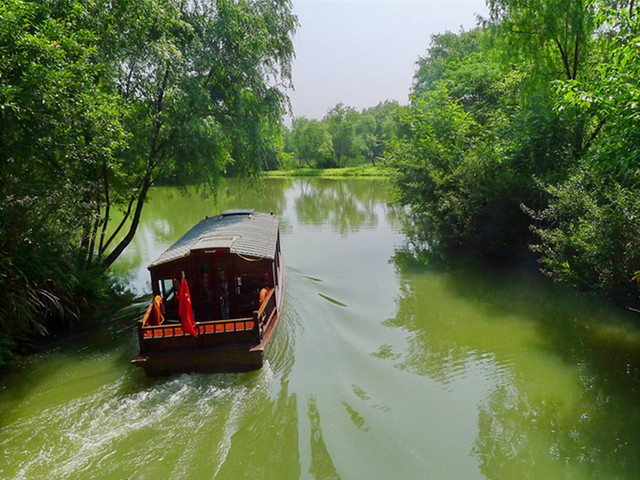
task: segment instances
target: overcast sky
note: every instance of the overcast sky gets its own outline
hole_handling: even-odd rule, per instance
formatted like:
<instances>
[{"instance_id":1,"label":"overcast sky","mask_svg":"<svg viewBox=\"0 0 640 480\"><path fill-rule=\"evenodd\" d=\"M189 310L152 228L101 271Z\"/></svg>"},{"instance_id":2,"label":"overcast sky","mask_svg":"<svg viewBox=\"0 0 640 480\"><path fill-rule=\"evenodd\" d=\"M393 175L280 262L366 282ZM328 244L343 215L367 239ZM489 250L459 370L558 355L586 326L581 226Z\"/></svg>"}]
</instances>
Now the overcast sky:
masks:
<instances>
[{"instance_id":1,"label":"overcast sky","mask_svg":"<svg viewBox=\"0 0 640 480\"><path fill-rule=\"evenodd\" d=\"M293 79L295 90L289 93L295 117L322 118L330 108L340 102L359 110L376 105L383 100L395 100L407 104L417 58L425 55L432 34L474 28L478 14L486 17L487 11L484 0L293 0L295 13L298 17L300 25L294 39L296 55L293 66Z\"/></svg>"}]
</instances>

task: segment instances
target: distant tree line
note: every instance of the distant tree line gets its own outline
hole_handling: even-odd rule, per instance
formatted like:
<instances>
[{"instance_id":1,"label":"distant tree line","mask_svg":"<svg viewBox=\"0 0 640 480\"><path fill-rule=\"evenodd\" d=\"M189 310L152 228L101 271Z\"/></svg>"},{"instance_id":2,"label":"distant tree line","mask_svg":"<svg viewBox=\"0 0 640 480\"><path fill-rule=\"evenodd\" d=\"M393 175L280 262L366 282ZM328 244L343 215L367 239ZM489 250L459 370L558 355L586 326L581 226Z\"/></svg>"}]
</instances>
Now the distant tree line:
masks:
<instances>
[{"instance_id":1,"label":"distant tree line","mask_svg":"<svg viewBox=\"0 0 640 480\"><path fill-rule=\"evenodd\" d=\"M0 365L31 335L66 326L80 317L85 306L97 311L110 292L104 273L128 245L136 231L150 187L161 179L179 185L197 178L210 192L224 173L256 174L276 152L281 140L281 119L288 103L282 89L289 85L293 48L291 38L297 22L288 0L201 0L193 3L176 0L4 0L0 5L0 224Z\"/></svg>"},{"instance_id":2,"label":"distant tree line","mask_svg":"<svg viewBox=\"0 0 640 480\"><path fill-rule=\"evenodd\" d=\"M295 167L336 168L370 163L375 166L377 161L383 158L385 149L389 142L399 137L403 133L399 115L401 108L397 102L387 101L374 107L358 111L354 108L339 104L329 110L323 119L317 120L300 117L293 119L291 128L284 131L284 152L281 157L280 167L287 168Z\"/></svg>"},{"instance_id":3,"label":"distant tree line","mask_svg":"<svg viewBox=\"0 0 640 480\"><path fill-rule=\"evenodd\" d=\"M388 151L394 167L393 186L397 201L411 208L425 220L426 246L433 253L443 250L462 250L484 256L511 257L526 246L536 253L547 275L580 289L598 293L624 305L638 304L637 272L640 268L640 53L640 25L634 1L614 0L581 1L577 0L488 0L490 15L476 30L434 35L426 57L419 59L410 104L402 114L402 121L409 134L396 140Z\"/></svg>"}]
</instances>

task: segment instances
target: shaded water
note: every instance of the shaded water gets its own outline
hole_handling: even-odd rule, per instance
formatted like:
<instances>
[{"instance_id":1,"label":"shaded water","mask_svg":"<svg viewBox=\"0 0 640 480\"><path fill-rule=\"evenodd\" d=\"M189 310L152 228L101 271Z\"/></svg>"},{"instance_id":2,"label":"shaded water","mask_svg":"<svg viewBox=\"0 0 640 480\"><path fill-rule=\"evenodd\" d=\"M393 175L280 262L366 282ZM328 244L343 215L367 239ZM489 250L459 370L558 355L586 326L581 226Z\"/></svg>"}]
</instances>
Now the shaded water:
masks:
<instances>
[{"instance_id":1,"label":"shaded water","mask_svg":"<svg viewBox=\"0 0 640 480\"><path fill-rule=\"evenodd\" d=\"M640 476L640 331L634 317L564 292L524 270L462 266L443 271L416 267L406 253L402 214L387 207L383 182L368 180L268 180L261 197L232 182L221 192L216 203L194 195L182 197L174 189L156 188L137 237L115 269L141 293L148 292L146 265L198 220L226 208L249 207L280 213L287 276L284 312L264 369L246 374L181 375L165 379L149 379L128 364L137 351L133 320L141 305L126 308L94 335L25 359L14 374L0 378L0 478L15 479L224 479L247 478L284 479L308 478L509 479L631 479Z\"/></svg>"}]
</instances>

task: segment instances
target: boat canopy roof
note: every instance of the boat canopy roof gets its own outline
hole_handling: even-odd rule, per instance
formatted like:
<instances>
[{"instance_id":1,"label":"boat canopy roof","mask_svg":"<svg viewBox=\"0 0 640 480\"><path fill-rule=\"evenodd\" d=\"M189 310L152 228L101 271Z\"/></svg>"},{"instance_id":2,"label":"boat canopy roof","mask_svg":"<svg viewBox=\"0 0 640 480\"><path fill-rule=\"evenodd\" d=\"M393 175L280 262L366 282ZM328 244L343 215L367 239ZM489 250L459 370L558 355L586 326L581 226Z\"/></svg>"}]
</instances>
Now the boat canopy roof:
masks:
<instances>
[{"instance_id":1,"label":"boat canopy roof","mask_svg":"<svg viewBox=\"0 0 640 480\"><path fill-rule=\"evenodd\" d=\"M188 256L193 250L228 249L232 253L248 257L275 259L278 237L279 219L276 215L254 211L253 209L227 210L217 216L205 218L193 227L149 265L148 269Z\"/></svg>"}]
</instances>

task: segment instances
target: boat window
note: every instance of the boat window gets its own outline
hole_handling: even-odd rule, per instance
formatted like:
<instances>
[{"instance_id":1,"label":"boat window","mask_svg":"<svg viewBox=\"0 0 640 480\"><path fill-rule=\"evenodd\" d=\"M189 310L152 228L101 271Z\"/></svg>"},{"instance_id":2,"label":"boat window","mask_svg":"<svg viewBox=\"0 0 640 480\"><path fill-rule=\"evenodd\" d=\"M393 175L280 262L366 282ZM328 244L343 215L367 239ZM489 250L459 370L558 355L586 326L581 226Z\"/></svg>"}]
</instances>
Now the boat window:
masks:
<instances>
[{"instance_id":1,"label":"boat window","mask_svg":"<svg viewBox=\"0 0 640 480\"><path fill-rule=\"evenodd\" d=\"M211 320L213 313L213 295L211 283L211 278L209 272L209 267L208 263L201 263L198 268L200 273L200 283L202 291L203 309L203 315L206 320Z\"/></svg>"},{"instance_id":2,"label":"boat window","mask_svg":"<svg viewBox=\"0 0 640 480\"><path fill-rule=\"evenodd\" d=\"M178 288L177 289L178 284L177 279L160 279L159 282L160 290L165 301L170 301L174 299Z\"/></svg>"}]
</instances>

